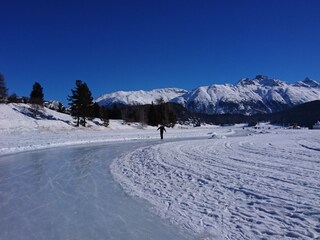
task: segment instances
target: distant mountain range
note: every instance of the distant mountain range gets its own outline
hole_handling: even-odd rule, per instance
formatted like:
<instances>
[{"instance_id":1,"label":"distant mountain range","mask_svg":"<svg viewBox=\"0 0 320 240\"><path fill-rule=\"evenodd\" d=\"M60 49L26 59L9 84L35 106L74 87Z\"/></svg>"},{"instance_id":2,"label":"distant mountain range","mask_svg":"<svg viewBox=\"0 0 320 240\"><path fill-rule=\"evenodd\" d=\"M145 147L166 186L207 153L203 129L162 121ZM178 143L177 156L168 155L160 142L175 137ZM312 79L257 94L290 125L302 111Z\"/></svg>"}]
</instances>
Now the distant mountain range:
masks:
<instances>
[{"instance_id":1,"label":"distant mountain range","mask_svg":"<svg viewBox=\"0 0 320 240\"><path fill-rule=\"evenodd\" d=\"M128 105L132 106L136 105L140 105L151 104L153 101L155 104L158 99L163 98L164 102L169 102L178 97L184 95L189 92L186 90L175 88L165 88L161 89L156 89L149 91L142 91L144 90L136 91L120 91L108 94L103 95L94 101L103 106L109 107L115 104L122 106Z\"/></svg>"},{"instance_id":2,"label":"distant mountain range","mask_svg":"<svg viewBox=\"0 0 320 240\"><path fill-rule=\"evenodd\" d=\"M121 91L103 95L95 100L99 105L110 107L115 104L123 106L130 105L130 106L156 103L157 99L162 98L166 102L179 103L190 111L198 113L215 114L227 114L225 113L250 115L257 114L272 113L284 110L300 104L316 100L320 100L320 82L307 78L294 84L290 84L280 80L261 75L257 75L254 79L245 78L241 79L236 85L229 84L205 86L199 87L191 91L174 88L157 89L149 91L131 91L127 92Z\"/></svg>"}]
</instances>

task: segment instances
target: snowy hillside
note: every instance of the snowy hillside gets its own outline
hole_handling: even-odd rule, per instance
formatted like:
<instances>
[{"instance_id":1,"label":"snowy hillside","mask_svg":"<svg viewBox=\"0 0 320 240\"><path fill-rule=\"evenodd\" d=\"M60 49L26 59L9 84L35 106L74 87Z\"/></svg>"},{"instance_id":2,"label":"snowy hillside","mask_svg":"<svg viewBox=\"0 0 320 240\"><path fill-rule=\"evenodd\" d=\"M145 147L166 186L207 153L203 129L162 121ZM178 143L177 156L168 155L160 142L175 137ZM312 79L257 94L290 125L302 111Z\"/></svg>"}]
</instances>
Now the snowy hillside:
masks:
<instances>
[{"instance_id":1,"label":"snowy hillside","mask_svg":"<svg viewBox=\"0 0 320 240\"><path fill-rule=\"evenodd\" d=\"M18 103L13 103L9 104L0 104L0 133L9 132L22 132L39 130L54 131L60 130L60 131L73 129L72 123L73 121L72 117L69 115L56 112L56 111L45 108L36 112L34 110L31 106L27 104Z\"/></svg>"},{"instance_id":2,"label":"snowy hillside","mask_svg":"<svg viewBox=\"0 0 320 240\"><path fill-rule=\"evenodd\" d=\"M89 121L86 128L74 126L74 119L69 115L54 111L47 108L44 108L35 113L33 108L27 104L0 104L0 155L8 153L58 146L93 143L122 140L135 138L139 138L139 134L134 136L129 133L138 127L125 125L118 121L110 121L110 125L107 129L99 124L99 120ZM119 129L124 130L119 133Z\"/></svg>"},{"instance_id":3,"label":"snowy hillside","mask_svg":"<svg viewBox=\"0 0 320 240\"><path fill-rule=\"evenodd\" d=\"M149 91L142 91L144 90L136 91L128 91L130 92L120 91L104 95L95 100L99 105L107 106L111 106L112 104L127 105L139 105L150 104L161 98L166 102L170 101L172 99L187 93L187 91L182 89L172 88L166 88L162 89L156 89Z\"/></svg>"},{"instance_id":4,"label":"snowy hillside","mask_svg":"<svg viewBox=\"0 0 320 240\"><path fill-rule=\"evenodd\" d=\"M136 123L126 124L121 120L110 120L110 124L107 128L99 124L99 119L87 122L87 127L75 127L73 118L69 115L56 112L45 107L37 113L27 104L12 104L0 104L0 155L5 154L30 150L69 145L121 141L148 139L159 139L159 134L156 127L147 126ZM176 125L175 129L171 129L167 131L165 138L176 138L189 136L207 136L207 127L197 128L189 128L185 126ZM215 126L209 126L209 128L215 128Z\"/></svg>"},{"instance_id":5,"label":"snowy hillside","mask_svg":"<svg viewBox=\"0 0 320 240\"><path fill-rule=\"evenodd\" d=\"M320 83L311 79L307 78L303 81L298 82L294 84L290 84L277 79L271 79L266 76L258 75L253 79L243 78L235 85L230 84L205 86L199 87L189 92L181 89L158 89L150 91L117 92L104 95L96 100L100 105L109 106L113 104L130 105L149 104L162 96L165 101L175 102L181 104L189 110L195 112L213 114L233 113L235 114L239 113L249 115L257 113L270 113L284 110L296 105L320 99Z\"/></svg>"},{"instance_id":6,"label":"snowy hillside","mask_svg":"<svg viewBox=\"0 0 320 240\"><path fill-rule=\"evenodd\" d=\"M85 127L80 126L75 128L75 120L69 115L52 110L45 107L40 109L36 112L29 104L15 103L8 104L0 104L0 134L13 134L17 133L22 134L29 134L29 132L45 134L44 133L67 133L81 132L88 133L92 131L98 134L98 132L106 130L117 131L122 130L126 131L135 130L143 127L137 123L128 124L124 124L122 120L111 120L108 128L104 127L99 119L94 119L93 121L87 120L87 126ZM149 129L149 126L143 126L144 129Z\"/></svg>"}]
</instances>

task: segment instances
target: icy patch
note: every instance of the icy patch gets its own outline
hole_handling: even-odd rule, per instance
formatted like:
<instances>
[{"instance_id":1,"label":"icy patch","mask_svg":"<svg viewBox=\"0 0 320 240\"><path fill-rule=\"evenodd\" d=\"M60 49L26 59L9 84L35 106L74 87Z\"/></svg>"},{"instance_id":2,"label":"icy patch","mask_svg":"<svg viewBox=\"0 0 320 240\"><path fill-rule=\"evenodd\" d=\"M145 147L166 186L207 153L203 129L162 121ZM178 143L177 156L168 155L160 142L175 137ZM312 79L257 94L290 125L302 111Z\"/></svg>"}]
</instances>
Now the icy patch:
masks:
<instances>
[{"instance_id":1,"label":"icy patch","mask_svg":"<svg viewBox=\"0 0 320 240\"><path fill-rule=\"evenodd\" d=\"M59 239L80 240L95 240L110 239L119 240L123 239L134 240L150 239L155 240L171 239L180 240L193 240L193 236L162 220L149 212L146 201L136 201L124 193L122 188L114 180L109 170L109 166L113 158L124 152L128 152L151 143L139 141L119 144L115 143L92 146L67 147L56 149L49 149L0 157L0 240L55 240Z\"/></svg>"}]
</instances>

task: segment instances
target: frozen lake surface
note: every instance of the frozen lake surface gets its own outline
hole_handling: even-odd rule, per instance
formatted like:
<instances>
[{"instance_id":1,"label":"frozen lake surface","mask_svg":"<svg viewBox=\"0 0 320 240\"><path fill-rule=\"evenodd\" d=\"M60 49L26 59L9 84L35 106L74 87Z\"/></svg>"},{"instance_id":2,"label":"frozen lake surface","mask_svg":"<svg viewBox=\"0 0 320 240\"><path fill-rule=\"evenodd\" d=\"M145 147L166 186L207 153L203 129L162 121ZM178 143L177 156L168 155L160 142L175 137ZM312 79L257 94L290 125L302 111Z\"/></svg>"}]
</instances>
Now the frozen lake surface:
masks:
<instances>
[{"instance_id":1,"label":"frozen lake surface","mask_svg":"<svg viewBox=\"0 0 320 240\"><path fill-rule=\"evenodd\" d=\"M160 141L151 140L143 142L115 143L83 147L84 146L57 148L4 156L0 157L0 239L8 239L12 240L23 239L56 239L118 239L192 239L192 237L154 215L148 210L150 206L144 200L134 199L125 193L119 184L115 182L110 172L110 165L113 159L120 155L148 145L152 145Z\"/></svg>"}]
</instances>

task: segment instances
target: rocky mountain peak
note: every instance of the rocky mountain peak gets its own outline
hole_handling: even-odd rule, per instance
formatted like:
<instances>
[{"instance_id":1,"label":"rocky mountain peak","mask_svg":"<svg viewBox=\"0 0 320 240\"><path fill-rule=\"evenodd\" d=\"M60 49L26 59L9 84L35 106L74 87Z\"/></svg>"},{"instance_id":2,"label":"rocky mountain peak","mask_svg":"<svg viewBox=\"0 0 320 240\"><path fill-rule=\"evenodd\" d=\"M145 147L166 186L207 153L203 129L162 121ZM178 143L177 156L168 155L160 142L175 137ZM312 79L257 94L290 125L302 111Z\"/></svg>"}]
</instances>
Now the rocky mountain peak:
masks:
<instances>
[{"instance_id":1,"label":"rocky mountain peak","mask_svg":"<svg viewBox=\"0 0 320 240\"><path fill-rule=\"evenodd\" d=\"M254 79L242 78L236 85L228 84L216 84L209 86L205 86L199 87L191 91L171 88L165 89L159 89L148 91L138 91L107 94L96 100L100 105L108 106L113 104L132 105L138 105L149 104L156 99L163 98L165 102L173 102L181 104L190 111L195 112L212 114L217 113L226 113L252 115L258 113L268 113L277 112L292 107L292 106L315 100L320 100L320 82L315 81L308 78L295 84L290 84L280 80L263 75L257 75Z\"/></svg>"}]
</instances>

